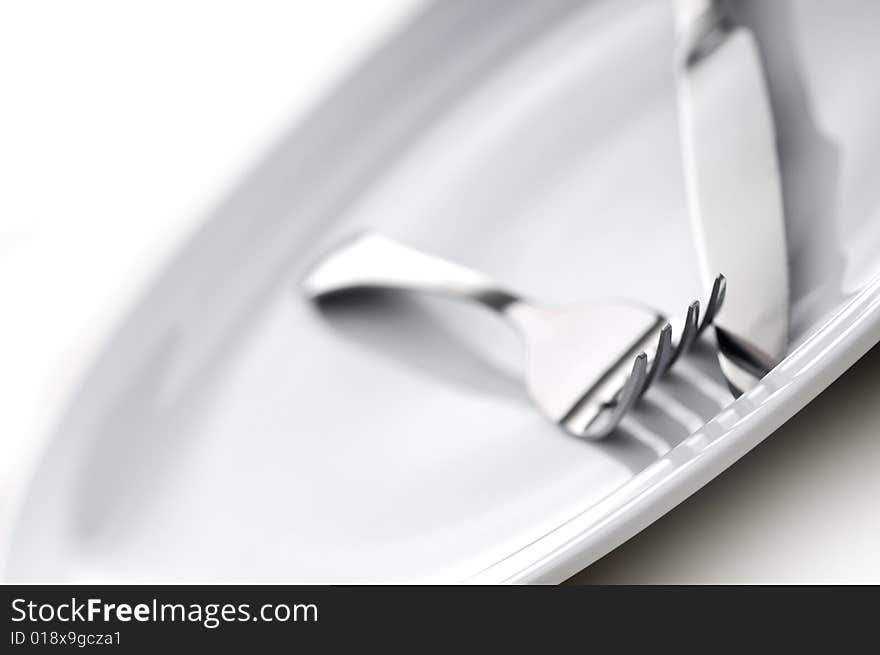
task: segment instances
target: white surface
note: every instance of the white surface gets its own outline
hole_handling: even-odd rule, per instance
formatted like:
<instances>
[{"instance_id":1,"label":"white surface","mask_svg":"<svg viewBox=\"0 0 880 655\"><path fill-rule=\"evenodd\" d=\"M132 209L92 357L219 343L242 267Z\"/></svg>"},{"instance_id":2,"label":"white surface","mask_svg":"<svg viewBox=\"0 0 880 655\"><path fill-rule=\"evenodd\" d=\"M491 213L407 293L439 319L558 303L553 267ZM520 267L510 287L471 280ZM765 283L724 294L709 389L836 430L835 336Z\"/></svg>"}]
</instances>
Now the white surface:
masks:
<instances>
[{"instance_id":1,"label":"white surface","mask_svg":"<svg viewBox=\"0 0 880 655\"><path fill-rule=\"evenodd\" d=\"M174 467L165 470L161 482L188 480L195 481L203 485L201 492L181 501L166 489L164 499L159 496L151 501L152 505L146 508L147 512L139 512L136 515L129 515L126 510L131 509L130 501L145 488L137 484L147 484L149 489L150 479L135 480L135 486L128 489L120 498L112 498L119 491L118 485L121 480L123 482L129 481L126 478L119 478L120 471L106 471L100 467L89 469L94 474L85 489L79 489L75 501L84 503L78 515L72 519L81 523L82 531L76 535L76 541L70 544L72 546L71 554L76 558L76 570L73 572L67 571L65 574L66 579L120 579L132 576L149 578L154 576L177 577L179 576L195 575L203 579L213 573L221 577L222 566L230 566L228 554L225 562L222 558L213 560L207 557L204 548L191 551L191 558L184 553L179 553L179 558L162 557L163 547L173 548L174 551L179 551L173 544L166 543L159 538L161 535L155 533L142 533L140 539L137 537L138 531L151 530L158 526L176 527L179 535L182 529L193 538L192 545L196 546L199 542L210 543L211 536L220 539L230 531L230 519L232 516L246 519L251 516L255 522L251 527L259 528L261 519L268 518L248 505L235 506L235 498L241 498L241 494L235 488L228 488L231 480L239 482L233 475L223 476L217 474L217 468L206 467L202 456L209 452L214 459L208 461L220 466L229 466L230 470L250 471L256 477L250 477L250 480L265 480L265 493L281 492L282 494L291 490L289 487L274 489L272 485L290 473L290 463L300 454L295 451L280 453L277 450L273 450L271 442L266 444L269 448L253 448L248 452L241 451L238 447L242 434L249 432L257 438L271 431L262 428L260 423L245 423L236 428L235 420L221 426L229 437L227 448L218 450L215 443L211 449L204 450L205 444L197 445L193 450L193 444L198 444L198 439L183 449L176 444L173 448L175 458ZM27 377L29 375L39 375L28 372L33 370L32 361L39 359L40 339L41 336L49 340L49 352L64 350L64 346L53 346L54 342L46 336L61 331L57 329L58 317L77 316L81 322L78 333L75 328L65 339L67 352L76 352L83 335L88 332L85 326L98 325L97 334L87 337L92 340L91 346L83 349L90 355L94 353L94 344L100 342L107 329L108 323L103 318L104 322L93 318L93 311L106 312L107 303L106 288L96 287L94 293L86 293L90 287L74 275L68 275L63 278L65 284L71 284L73 289L78 289L83 296L91 299L91 302L77 303L69 299L70 305L60 315L54 312L58 311L58 305L49 304L43 311L47 313L34 315L31 307L33 298L45 295L36 293L19 293L19 304L16 307L21 307L20 331L15 336L25 344L16 361L17 366L11 370L22 371L23 384L14 377L5 377L10 392L8 395L16 399L21 392L30 390L33 395L29 399L26 394L22 403L15 403L16 412L10 422L15 432L16 424L11 421L21 421L18 425L33 429L35 434L40 431L39 429L46 429L40 422L54 419L57 408L53 403L61 403L61 399L69 397L71 380L64 380L64 370L56 377L53 375L53 367L58 365L50 362L64 360L64 352L42 367L36 367L43 372L36 383ZM599 162L593 162L592 168L589 168L589 161L585 170L605 172L605 184L598 184L591 190L595 195L587 199L593 209L603 209L611 212L611 209L630 215L638 208L640 202L647 202L637 197L630 198L633 205L621 207L618 204L620 196L614 193L617 190L612 180L615 166L632 171L633 160L624 154L617 154L626 152L634 152L636 143L644 144L640 137L658 133L651 130L652 120L659 120L662 125L672 118L672 112L660 113L660 119L644 117L645 123L635 122L634 132L631 135L619 134L614 137L625 140L628 136L633 139L629 150L625 145L611 150L598 151L604 154L600 167ZM276 352L273 354L271 344L284 344L290 335L285 333L285 326L299 326L303 322L312 320L297 309L297 315L291 323L291 317L282 316L290 311L283 304L267 308L267 313L261 315L250 334L263 335L256 343L264 350L261 356L259 347L232 364L240 372L245 374L249 371L259 378L261 371L279 361ZM267 531L260 535L259 533L252 535L254 544L259 546L250 550L242 550L236 557L236 562L240 565L243 562L252 568L239 566L232 575L255 578L255 570L253 566L259 566L261 562L284 562L285 556L290 560L291 537L296 537L296 532L283 534L278 531L280 527L263 522L264 530ZM653 300L664 297L664 289L668 283L675 289L675 296L670 295L663 302L677 306L677 296L679 293L687 294L690 288L688 288L688 274L686 270L671 270L670 273L680 276L677 282L661 279L650 279L646 289L645 280L623 280L624 285L631 285L629 288L620 287L619 292L638 295L642 294ZM506 503L511 497L504 495L504 489L492 488L487 490L485 485L473 487L469 489L467 479L479 480L485 460L481 463L479 457L472 457L474 469L472 471L458 469L453 481L438 479L438 483L453 485L456 493L461 494L462 508L472 507L475 494L484 496L486 493L498 494ZM422 545L411 544L408 553L376 550L376 555L388 558L387 561L377 561L372 563L381 570L381 566L400 566L401 561L414 563L416 560L406 558L420 547L423 553L442 546L452 551L473 552L468 550L468 544L447 542L446 539L455 539L455 535L441 531L434 534L435 538ZM495 244L496 248L493 251L486 252L485 249L477 260L490 270L510 254L504 251L513 247L516 247L518 238L534 238L535 233L530 234L527 221L518 224L514 219L512 229L510 212L501 214L506 217L508 231L503 234L507 241ZM573 261L573 258L561 258L555 263L557 269L544 272L545 280L552 280L553 284L543 289L544 293L559 294L560 297L584 292L577 283L581 279L577 267L566 269L566 262ZM457 211L446 213L457 217L458 222L435 223L434 230L422 227L424 235L430 234L432 242L441 249L445 247L456 252L469 244L456 241L455 234L472 219L466 212L462 213L460 208ZM665 198L667 213L663 215L673 217L678 207L678 199L674 195L669 196L662 195L664 193L672 193L677 189L661 182L664 178L662 176L659 178L651 176L656 175L656 171L660 170L658 160L648 158L643 164L646 168L635 176L642 175L642 181L648 181L648 186L642 185L642 190L647 192L646 189ZM95 264L99 273L94 277L113 287L120 298L128 298L128 294L141 286L144 279L134 275L135 282L125 282L131 274L134 267L128 269L117 262L117 268L103 268L100 264ZM525 525L529 523L528 516L522 516L523 511L529 510L523 503L514 503L517 516L505 517L503 514L489 515L499 523L486 522L474 524L476 531L471 532L471 537L480 533L490 534L499 529L507 529L510 520L515 519ZM522 285L535 284L536 277L533 275L534 270L529 268L528 257L536 258L536 263L547 260L543 255L541 249L535 248L534 240L528 244L529 247L521 252L526 264L516 271L508 271L508 277L522 276ZM336 560L336 566L325 570L314 570L313 575L325 579L336 576L345 577L357 576L363 569L356 569L356 561L341 557ZM431 147L426 147L420 155L422 157L421 161L426 164L433 162L434 169L427 165L410 169L416 171L418 175L431 175L432 180L436 180L439 175L442 180L444 162L450 161L448 157L432 158ZM45 260L35 265L31 272L35 279L44 280L41 287L39 282L29 289L31 291L45 291L54 289L53 283L58 277L53 267L45 267ZM553 454L549 449L536 450L528 459L531 467L541 466L542 458L560 456L572 462L573 450L571 455L566 454L574 447L568 443L559 442L560 450ZM524 119L540 120L542 116L540 110L530 114L529 103L511 106L507 116L512 117L511 127L521 127ZM386 187L388 196L384 202L394 201L401 204L405 208L408 202L411 209L415 209L421 201L418 184L403 185L412 191L412 198L392 194L393 184ZM364 523L363 528L373 535L372 531L377 527L381 530L411 528L413 525L399 520L399 516L394 513L402 507L396 504L396 510L390 512L385 516L386 524L371 525ZM532 414L519 409L519 404L502 400L497 407L502 412L510 412L511 426L520 425ZM231 376L222 383L227 388L224 392L233 404L230 406L233 413L227 417L234 417L235 402L234 388L236 384L241 391L243 384L248 388L254 388L252 381L247 385L248 377L242 378L241 376ZM412 420L414 425L424 417L424 412L418 412L415 408L398 405L398 411L390 418L387 413L384 414L386 419L392 418L396 421ZM291 378L290 385L277 385L277 380L273 384L272 392L268 394L265 399L272 402L272 394L279 394L276 397L279 407L283 407L283 399L296 389L296 379ZM127 249L122 247L122 254L117 253L118 262L131 259L132 253L138 253L135 246L138 236L151 232L151 229L142 224L139 228L142 232L135 231ZM544 247L550 251L571 236L571 226L568 229L562 230L556 236L548 235L546 231L539 232L545 241ZM69 201L56 206L53 215L76 216L78 214L88 214L89 203L84 203L79 212L75 210L76 204ZM455 133L455 119L442 126L432 143L447 146L457 142L446 137ZM567 484L575 485L578 475L583 475L584 471L573 471L570 480L559 480L559 486L553 493L558 493L558 499L572 498L573 489L566 488ZM486 454L489 462L505 464L505 459L513 451L509 433L502 449L499 440L499 449L495 454ZM135 450L132 456L124 442L115 453L111 450L103 462L113 464L113 457L131 457L147 456L148 461L157 462L152 458L148 450L146 453L142 451L139 456ZM658 15L654 14L651 8L644 11L641 24L637 16L635 23L629 23L629 29L641 25L649 31L656 28ZM491 130L477 131L479 137L489 141L505 134L505 124L502 118L493 124ZM58 263L54 256L65 254L74 258L70 247L71 239L63 239L57 242L54 250L50 250L49 258ZM612 105L625 106L627 98L638 101L638 93L634 97L630 89L614 87L612 84L605 89L620 93L619 102L609 103L609 107ZM346 416L332 417L340 422L335 430L332 424L327 425L325 435L345 434L347 427L351 425ZM576 59L572 61L575 67L572 70L581 75L584 73L576 67L593 64L596 68L592 71L601 78L602 66L600 58L579 62ZM142 185L138 190L137 197L148 197L157 194L152 179L140 179ZM387 229L408 230L410 212L401 212L401 220L395 226L393 216L386 222ZM456 184L449 187L464 195L473 191L468 189L468 177L463 175L456 180L454 176L447 178ZM412 458L406 459L415 453L395 448L387 452L388 457L394 457L394 461L405 462L409 465L413 461ZM559 186L556 193L545 197L560 198L559 188L577 192L583 188L575 184L566 183L565 178L551 180ZM371 202L377 213L383 207L382 190L361 208L363 215L368 215ZM504 176L512 172L515 180L517 172L524 180L543 172L541 169L499 172L499 181L504 179ZM553 208L540 205L523 208L523 211L527 210L534 216L553 216ZM414 494L411 486L407 492L412 505L404 510L411 511L410 518L417 516L420 500L418 494ZM132 203L126 202L107 211L104 218L107 220L129 211ZM460 406L458 403L462 399L449 389L448 385L443 385L451 393L448 411L441 415L450 415L450 412L454 413ZM553 79L548 81L547 94L534 94L531 98L541 99L543 103L550 102L553 105ZM344 488L336 496L340 509L345 509L344 504L351 501L351 487L346 491ZM334 518L332 514L313 518L323 523L325 529L329 530L328 534L333 534ZM426 476L432 473L431 469L406 471L406 475L411 475L422 484ZM478 151L479 139L471 139L469 141L464 141L463 143L478 150L470 151L466 148L457 155L466 159L471 153ZM650 50L640 51L632 55L636 61L655 61ZM375 442L370 443L369 446L356 445L356 441L352 441L354 450L348 456L359 457L362 454L358 448L376 448ZM174 390L185 384L190 374L184 370L181 378L184 381L171 384L171 397L174 398ZM601 50L603 44L613 49L615 35L612 31L609 33L607 42L601 41L595 46ZM362 354L357 357L364 357L364 365L369 368L379 363L372 355ZM105 438L110 439L107 444L119 443L119 434L114 434L112 423ZM492 170L482 170L481 183L492 184ZM466 440L460 444L452 444L450 452L465 453ZM490 95L496 91L505 92L505 85L502 79L493 90L492 86L485 92ZM112 180L112 172L120 169L115 160L112 166L99 158L107 166L106 172ZM126 438L135 440L129 442L130 445L149 443L148 440L139 440L137 434L128 435ZM667 232L659 232L669 238L670 247L682 240ZM546 505L535 505L535 516L546 515ZM650 207L656 212L663 204L657 202L656 196L650 198ZM328 457L332 453L338 454L338 444L326 444ZM31 335L31 330L28 329L30 326L44 326L42 334ZM80 170L73 165L62 172L66 181L72 172ZM433 208L438 220L445 215L442 205ZM376 421L382 421L382 413L372 416L367 424L376 425ZM392 380L395 374L390 367L387 371L388 377L373 378L379 382L383 379ZM10 358L18 351L5 340L3 346L9 349ZM555 506L563 509L550 493L550 496L545 496L543 502L556 503ZM195 148L192 152L184 150L196 158L203 155L201 148ZM590 498L576 497L577 502L584 506L592 502ZM287 571L302 571L302 568L296 569L296 565L304 566L302 562L288 562L292 568ZM126 533L124 528L132 519L141 523L135 527L129 523L132 529ZM93 250L89 259L92 263L101 259L94 254L104 250ZM259 577L271 575L271 569L258 569ZM425 517L425 520L430 519L430 525L436 526L438 521L443 517ZM94 179L94 170L87 169L85 173L87 181ZM174 66L179 66L180 57L185 57L185 51L173 59ZM77 270L76 261L67 260L71 263L64 269ZM533 521L530 529L539 532L543 527ZM192 174L187 170L180 170L176 173L184 178ZM662 70L649 68L648 70L653 70L658 80L662 78ZM405 375L407 385L417 384L409 374ZM549 438L543 433L543 427L536 427L538 437ZM431 433L419 433L419 439L431 439ZM442 572L443 578L454 575L453 571L445 569ZM462 562L462 572L473 566L472 563ZM338 385L339 381L335 379L327 379L326 385ZM193 516L201 516L201 523L192 524ZM387 499L400 499L400 493L392 493ZM228 123L224 123L221 131L218 127L217 134L228 130ZM445 432L439 426L436 437L438 440ZM171 437L171 441L166 443L174 443L174 433L170 431L164 436ZM577 39L576 26L572 28L571 38ZM218 504L208 503L203 505L206 498L212 498ZM175 243L178 239L168 236L166 243ZM531 443L531 435L523 434L521 437ZM437 401L437 386L430 392ZM481 241L471 242L473 248L479 248ZM460 520L460 516L452 512L450 519ZM532 143L532 153L535 147L540 147L542 142ZM76 230L60 231L62 235L68 235ZM656 151L657 157L662 158L662 147ZM154 254L154 260L161 260L164 255ZM135 538L127 538L121 541L118 538L126 534ZM320 444L310 445L309 448L325 448ZM307 493L310 488L307 484L300 493ZM181 189L189 188L186 183L180 181ZM179 144L173 143L177 150L185 149ZM662 85L652 91L662 93ZM595 128L601 132L603 125L601 122ZM535 441L536 446L547 443L546 441ZM594 484L596 476L587 474ZM281 317L281 322L270 318L274 313L275 318ZM84 233L92 238L96 235L87 231ZM209 136L214 140L218 137L214 132ZM212 157L218 157L217 151L211 151ZM156 253L165 249L156 245ZM279 296L279 302L284 302L286 296ZM343 534L348 538L352 535L348 530ZM118 139L110 138L110 142L115 145ZM560 74L564 76L566 70L563 65L560 70L563 71ZM570 146L575 150L580 150L575 143ZM350 395L358 392L357 388L351 389ZM534 65L541 66L540 56ZM258 107L262 111L264 106L258 103L254 110ZM606 472L620 466L616 463L612 469L606 468ZM417 448L418 442L413 440L413 448ZM630 472L620 471L625 476L631 475ZM598 152L596 150L581 150L590 153ZM132 284L132 287L121 289L126 284ZM545 520L552 523L554 520L552 516ZM664 162L669 170L667 174L676 169L669 168L666 162ZM128 231L118 227L120 234ZM25 349L30 342L31 350L29 352ZM60 544L48 543L49 548ZM242 419L247 417L247 413L240 414ZM532 471L523 470L523 474L530 474ZM613 120L624 120L616 115ZM21 228L10 229L10 234ZM668 143L674 143L674 134ZM651 77L648 76L649 94ZM635 107L642 106L642 103L636 102ZM650 186L652 179L657 187ZM26 274L28 269L18 269ZM236 525L237 530L241 530L241 524ZM576 117L576 113L569 117L573 120ZM196 469L191 466L200 462ZM68 134L67 130L63 130L62 135ZM487 426L478 426L483 431ZM552 469L556 464L547 464ZM124 428L124 424L120 424L117 428ZM469 253L463 252L463 256L467 257ZM377 515L375 513L370 516L375 519ZM21 147L26 148L26 143L22 143ZM373 391L381 392L381 387ZM206 416L199 420L209 420ZM469 117L466 111L462 116ZM443 129L449 130L444 135ZM515 144L522 148L522 143ZM129 161L127 156L122 161ZM157 270L158 264L151 271ZM327 365L332 370L332 363ZM44 398L46 404L43 406L42 403ZM554 146L550 145L551 153ZM528 66L528 60L523 65ZM686 264L686 258L681 261ZM490 402L487 396L484 400ZM139 436L149 437L149 434ZM616 484L609 479L610 484ZM18 434L25 430L18 430ZM612 120L612 118L606 117L607 120ZM515 465L515 462L506 462ZM213 570L209 567L216 566ZM615 160L615 154L619 159ZM350 566L355 568L347 569Z\"/></svg>"},{"instance_id":2,"label":"white surface","mask_svg":"<svg viewBox=\"0 0 880 655\"><path fill-rule=\"evenodd\" d=\"M0 531L5 526L10 498L36 442L43 443L87 369L115 327L180 244L239 179L362 57L421 4L416 0L385 0L363 3L334 0L318 3L258 2L157 2L124 6L111 0L70 3L39 0L25 3L0 2L0 180L0 286L2 329L0 352Z\"/></svg>"}]
</instances>

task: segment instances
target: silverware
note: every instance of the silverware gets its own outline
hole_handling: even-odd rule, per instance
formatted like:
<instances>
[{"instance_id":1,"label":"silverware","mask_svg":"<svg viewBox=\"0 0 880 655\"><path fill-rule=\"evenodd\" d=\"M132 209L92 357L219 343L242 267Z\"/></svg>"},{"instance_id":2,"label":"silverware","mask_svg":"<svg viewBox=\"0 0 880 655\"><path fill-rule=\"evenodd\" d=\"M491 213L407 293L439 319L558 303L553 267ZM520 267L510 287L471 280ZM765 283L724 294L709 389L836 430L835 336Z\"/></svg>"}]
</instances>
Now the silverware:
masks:
<instances>
[{"instance_id":1,"label":"silverware","mask_svg":"<svg viewBox=\"0 0 880 655\"><path fill-rule=\"evenodd\" d=\"M723 317L715 323L720 365L735 396L749 389L784 357L788 341L789 280L782 197L771 109L755 41L749 30L733 22L718 2L707 0L673 0L678 49L677 78L679 115L689 206L697 242L704 279L709 282L716 271L723 270L730 284Z\"/></svg>"},{"instance_id":2,"label":"silverware","mask_svg":"<svg viewBox=\"0 0 880 655\"><path fill-rule=\"evenodd\" d=\"M361 234L342 243L315 265L302 284L312 299L359 289L385 289L435 293L471 300L493 310L513 326L526 346L525 383L536 405L548 417L570 433L579 437L600 438L608 436L654 380L672 366L714 319L724 300L726 284L723 275L715 279L702 321L699 301L692 302L675 330L665 317L651 308L625 302L604 302L569 308L550 308L500 287L483 274L408 247L378 234Z\"/></svg>"}]
</instances>

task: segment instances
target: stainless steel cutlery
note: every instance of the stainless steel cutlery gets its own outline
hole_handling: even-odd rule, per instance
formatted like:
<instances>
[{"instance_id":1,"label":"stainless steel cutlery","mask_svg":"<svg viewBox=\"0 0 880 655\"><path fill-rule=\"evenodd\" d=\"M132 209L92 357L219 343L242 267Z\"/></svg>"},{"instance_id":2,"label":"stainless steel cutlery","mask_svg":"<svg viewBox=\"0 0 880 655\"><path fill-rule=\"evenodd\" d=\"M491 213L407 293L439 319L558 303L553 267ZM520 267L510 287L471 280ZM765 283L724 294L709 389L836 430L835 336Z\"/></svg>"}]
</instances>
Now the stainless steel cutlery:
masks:
<instances>
[{"instance_id":1,"label":"stainless steel cutlery","mask_svg":"<svg viewBox=\"0 0 880 655\"><path fill-rule=\"evenodd\" d=\"M691 303L683 317L672 322L654 309L627 302L597 302L574 307L550 307L500 287L484 275L460 265L414 249L377 234L366 233L348 239L319 261L303 283L312 299L359 289L382 289L436 293L476 302L496 312L515 329L526 347L525 382L531 396L542 413L570 433L579 437L600 438L609 435L650 385L680 357L715 318L724 300L726 284L723 276L717 276L701 320L699 300Z\"/></svg>"},{"instance_id":2,"label":"stainless steel cutlery","mask_svg":"<svg viewBox=\"0 0 880 655\"><path fill-rule=\"evenodd\" d=\"M304 284L313 299L346 291L373 288L437 293L473 301L491 309L513 326L526 348L525 384L540 411L572 435L597 439L609 435L654 381L674 364L708 326L714 324L719 363L734 396L752 388L786 353L788 330L788 277L784 220L772 114L755 41L748 29L735 23L718 2L711 0L673 0L677 40L677 89L686 189L702 272L710 292L702 319L698 300L690 304L683 317L670 321L656 310L624 301L595 303L569 308L549 307L499 286L480 273L416 250L374 233L351 237L316 264ZM732 286L722 318L716 320L727 295L727 278Z\"/></svg>"},{"instance_id":3,"label":"stainless steel cutlery","mask_svg":"<svg viewBox=\"0 0 880 655\"><path fill-rule=\"evenodd\" d=\"M707 284L719 269L728 277L730 289L722 319L716 323L719 363L734 395L748 390L784 356L788 342L789 285L786 236L773 118L756 42L749 29L735 23L720 3L707 0L675 0L673 4L677 31L677 84L679 117L689 210L703 275Z\"/></svg>"}]
</instances>

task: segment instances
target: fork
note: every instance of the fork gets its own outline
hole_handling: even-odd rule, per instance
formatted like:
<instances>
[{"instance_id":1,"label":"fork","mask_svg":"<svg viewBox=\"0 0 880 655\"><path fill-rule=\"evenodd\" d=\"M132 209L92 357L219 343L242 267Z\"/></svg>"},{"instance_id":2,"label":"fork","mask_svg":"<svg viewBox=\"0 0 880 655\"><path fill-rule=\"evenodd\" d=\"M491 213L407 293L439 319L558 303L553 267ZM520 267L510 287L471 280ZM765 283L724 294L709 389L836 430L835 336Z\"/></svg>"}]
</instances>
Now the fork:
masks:
<instances>
[{"instance_id":1,"label":"fork","mask_svg":"<svg viewBox=\"0 0 880 655\"><path fill-rule=\"evenodd\" d=\"M529 394L541 412L572 435L594 439L608 437L653 382L670 368L714 319L723 303L727 283L721 274L716 278L701 322L699 301L695 300L688 307L683 320L676 320L676 330L667 318L652 308L624 301L605 301L563 308L549 307L502 288L480 272L414 249L378 234L367 232L344 240L316 263L302 282L307 295L314 300L348 291L375 289L427 292L470 300L489 308L510 323L522 340L526 350L525 381Z\"/></svg>"}]
</instances>

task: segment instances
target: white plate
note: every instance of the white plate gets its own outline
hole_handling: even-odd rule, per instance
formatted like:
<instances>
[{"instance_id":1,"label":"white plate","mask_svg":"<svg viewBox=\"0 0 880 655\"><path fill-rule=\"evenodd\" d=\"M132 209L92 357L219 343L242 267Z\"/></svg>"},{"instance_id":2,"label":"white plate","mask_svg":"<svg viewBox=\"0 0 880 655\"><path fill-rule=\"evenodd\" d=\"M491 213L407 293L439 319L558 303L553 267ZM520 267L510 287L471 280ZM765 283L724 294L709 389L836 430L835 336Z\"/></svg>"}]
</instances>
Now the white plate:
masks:
<instances>
[{"instance_id":1,"label":"white plate","mask_svg":"<svg viewBox=\"0 0 880 655\"><path fill-rule=\"evenodd\" d=\"M768 10L788 67L800 66L803 84L782 84L781 108L797 114L781 131L793 286L794 351L756 389L731 404L707 352L690 358L653 392L618 437L597 444L566 437L532 410L515 379L514 343L504 330L477 311L447 303L399 302L320 312L299 295L296 282L316 253L342 234L365 225L476 267L537 296L564 302L609 295L637 298L674 314L701 293L684 205L671 72L671 19L665 2L516 3L439 3L379 52L261 165L195 237L129 318L84 382L32 478L7 552L6 579L22 581L219 581L294 582L427 581L559 581L582 568L666 512L762 440L880 339L880 284L868 281L880 270L878 195L863 173L878 140L862 97L847 96L823 63L832 48L841 67L846 60L821 23L820 5ZM852 46L850 75L877 73L879 65Z\"/></svg>"}]
</instances>

